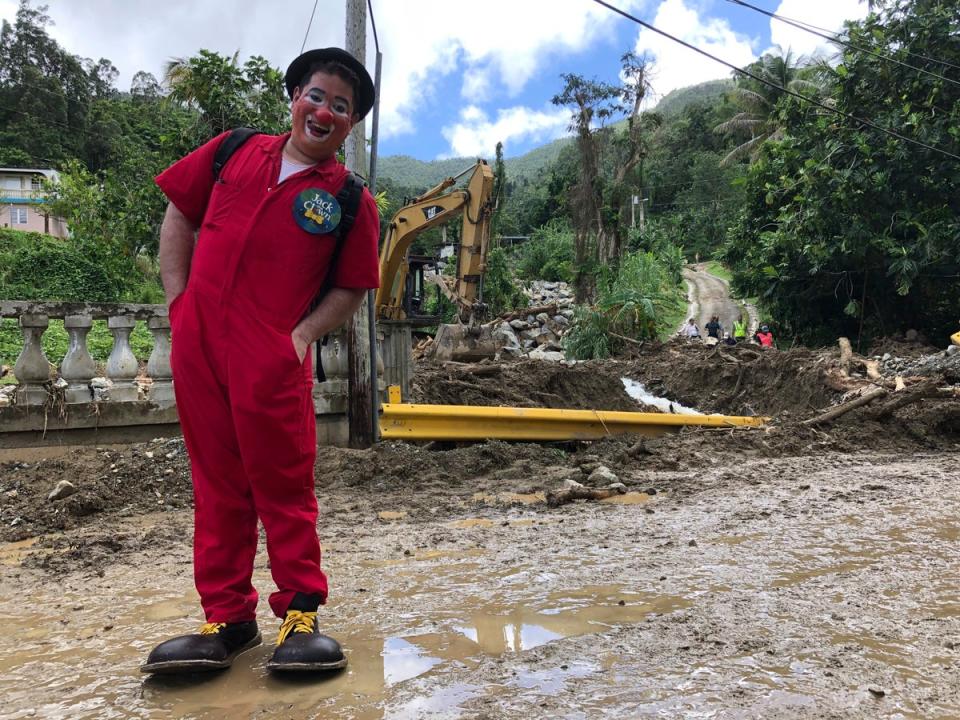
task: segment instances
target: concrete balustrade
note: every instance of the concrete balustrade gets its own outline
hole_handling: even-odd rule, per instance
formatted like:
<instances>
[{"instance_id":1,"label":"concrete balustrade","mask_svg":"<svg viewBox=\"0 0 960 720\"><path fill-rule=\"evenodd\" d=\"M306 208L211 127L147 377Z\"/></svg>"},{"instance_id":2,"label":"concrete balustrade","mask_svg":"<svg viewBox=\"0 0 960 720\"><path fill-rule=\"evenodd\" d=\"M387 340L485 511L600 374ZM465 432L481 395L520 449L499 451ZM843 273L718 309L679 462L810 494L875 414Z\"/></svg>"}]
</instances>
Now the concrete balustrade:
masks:
<instances>
[{"instance_id":1,"label":"concrete balustrade","mask_svg":"<svg viewBox=\"0 0 960 720\"><path fill-rule=\"evenodd\" d=\"M170 363L172 340L167 308L162 305L12 301L0 301L0 318L17 318L24 341L13 371L18 382L11 406L0 405L0 448L78 442L124 442L178 433L173 376ZM348 365L344 331L333 332L320 350L326 376L325 383L314 382L313 395L320 443L347 444ZM400 324L394 323L378 332L378 359L379 392L384 393L387 383L402 382L405 394L410 374L410 332ZM95 320L106 320L113 339L112 349L103 369L107 383L97 379L99 369L88 347L88 337ZM46 357L41 343L52 319L62 319L70 343L63 359ZM144 321L153 338L153 348L143 375L129 342L136 323Z\"/></svg>"},{"instance_id":2,"label":"concrete balustrade","mask_svg":"<svg viewBox=\"0 0 960 720\"><path fill-rule=\"evenodd\" d=\"M23 348L14 366L14 372L20 384L15 397L19 405L44 405L48 394L44 385L49 380L49 365L42 348L41 339L49 324L49 316L38 313L25 313L18 318L23 335Z\"/></svg>"},{"instance_id":3,"label":"concrete balustrade","mask_svg":"<svg viewBox=\"0 0 960 720\"><path fill-rule=\"evenodd\" d=\"M60 375L68 384L64 394L66 403L90 402L94 397L90 383L97 373L96 364L87 347L87 336L93 324L93 318L88 315L67 315L64 319L64 325L69 337L69 348L60 368Z\"/></svg>"}]
</instances>

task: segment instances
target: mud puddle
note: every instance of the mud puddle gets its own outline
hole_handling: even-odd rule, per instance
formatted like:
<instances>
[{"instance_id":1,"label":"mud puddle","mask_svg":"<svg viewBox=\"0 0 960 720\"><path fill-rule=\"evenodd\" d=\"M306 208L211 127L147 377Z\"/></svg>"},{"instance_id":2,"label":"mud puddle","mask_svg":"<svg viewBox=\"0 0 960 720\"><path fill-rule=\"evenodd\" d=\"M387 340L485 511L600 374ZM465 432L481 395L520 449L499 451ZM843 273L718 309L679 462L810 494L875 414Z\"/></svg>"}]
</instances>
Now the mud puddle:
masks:
<instances>
[{"instance_id":1,"label":"mud puddle","mask_svg":"<svg viewBox=\"0 0 960 720\"><path fill-rule=\"evenodd\" d=\"M740 460L734 465L704 463L696 473L638 469L635 487L660 487L655 496L633 491L629 505L587 501L552 509L510 498L516 479L465 486L445 497L398 492L361 504L353 487L328 495L321 530L333 596L321 613L321 629L341 640L351 660L347 671L326 679L289 681L268 676L265 669L278 623L261 603L260 623L266 644L245 653L229 672L204 678L145 680L137 668L156 642L197 628L200 619L190 565L189 512L179 511L128 519L127 533L154 533L135 555L56 574L15 564L22 554L44 549L43 543L0 547L0 582L15 591L0 595L0 690L2 718L363 718L666 717L848 719L960 717L960 496L953 454L900 456L827 454L815 457ZM273 588L263 552L258 556L254 582L264 595ZM63 538L65 546L97 531L109 535L122 526L90 526Z\"/></svg>"},{"instance_id":2,"label":"mud puddle","mask_svg":"<svg viewBox=\"0 0 960 720\"><path fill-rule=\"evenodd\" d=\"M478 667L485 658L522 653L558 640L612 630L618 626L640 622L655 613L670 613L690 605L686 598L642 593L614 585L540 594L533 583L525 591L511 593L509 605L466 592L459 604L435 610L428 621L416 614L407 614L407 632L387 636L377 624L343 623L336 633L351 661L347 670L320 680L269 676L265 667L272 651L272 619L260 615L264 644L243 654L228 672L182 677L149 677L138 674L138 666L154 642L173 632L189 632L199 604L194 590L177 595L139 588L118 593L110 607L93 606L81 591L30 597L30 612L0 614L0 636L15 639L17 647L0 658L0 690L9 708L22 708L2 717L85 718L226 718L266 716L280 711L283 717L419 718L432 712L455 717L459 703L477 695L481 688L458 682L406 701L391 703L394 689L413 679L431 675L438 677ZM371 570L395 569L395 579L404 578L403 588L387 595L400 598L428 594L433 588L478 587L491 579L478 561L490 561L484 552L424 553L404 563L381 563ZM517 681L528 687L547 687L558 682L550 673L526 673ZM516 567L501 573L505 585L510 586L510 577L536 576L531 567ZM269 587L269 578L260 570L255 578L260 587ZM106 578L107 586L125 582L118 573ZM44 684L43 700L36 699L36 683ZM22 549L8 546L0 549L0 556ZM36 612L46 606L52 612Z\"/></svg>"}]
</instances>

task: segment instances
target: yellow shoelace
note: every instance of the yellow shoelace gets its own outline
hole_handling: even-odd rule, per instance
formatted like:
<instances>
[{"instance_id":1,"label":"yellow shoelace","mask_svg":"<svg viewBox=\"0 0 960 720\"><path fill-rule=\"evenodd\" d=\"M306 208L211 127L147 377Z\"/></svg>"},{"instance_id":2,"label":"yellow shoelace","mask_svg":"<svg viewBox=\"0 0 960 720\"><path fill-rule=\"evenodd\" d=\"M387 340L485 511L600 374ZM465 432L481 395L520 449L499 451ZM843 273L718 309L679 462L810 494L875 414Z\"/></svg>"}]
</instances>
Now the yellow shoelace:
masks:
<instances>
[{"instance_id":1,"label":"yellow shoelace","mask_svg":"<svg viewBox=\"0 0 960 720\"><path fill-rule=\"evenodd\" d=\"M226 623L206 623L201 626L199 633L201 635L205 635L218 634L220 630L226 626Z\"/></svg>"},{"instance_id":2,"label":"yellow shoelace","mask_svg":"<svg viewBox=\"0 0 960 720\"><path fill-rule=\"evenodd\" d=\"M316 622L317 612L306 612L295 610L288 610L285 618L280 628L277 640L277 645L281 645L290 633L312 633Z\"/></svg>"}]
</instances>

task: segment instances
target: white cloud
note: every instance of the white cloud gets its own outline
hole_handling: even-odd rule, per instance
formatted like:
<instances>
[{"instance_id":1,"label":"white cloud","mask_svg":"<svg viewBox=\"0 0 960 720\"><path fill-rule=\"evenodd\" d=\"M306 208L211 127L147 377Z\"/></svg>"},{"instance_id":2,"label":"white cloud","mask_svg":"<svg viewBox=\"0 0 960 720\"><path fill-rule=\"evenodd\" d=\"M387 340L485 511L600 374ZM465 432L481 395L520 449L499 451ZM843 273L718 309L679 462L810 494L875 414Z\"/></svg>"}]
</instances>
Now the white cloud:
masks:
<instances>
[{"instance_id":1,"label":"white cloud","mask_svg":"<svg viewBox=\"0 0 960 720\"><path fill-rule=\"evenodd\" d=\"M809 22L827 30L825 34L840 30L845 20L858 20L866 17L868 11L866 3L861 0L831 0L827 2L818 3L816 14L812 13L809 0L782 0L775 13L795 21ZM791 50L795 56L815 56L828 57L836 54L837 47L821 37L776 19L770 19L772 44L780 46L784 50Z\"/></svg>"},{"instance_id":2,"label":"white cloud","mask_svg":"<svg viewBox=\"0 0 960 720\"><path fill-rule=\"evenodd\" d=\"M443 128L441 132L450 144L452 156L488 157L493 156L497 142L503 142L505 155L509 153L510 140L517 140L546 142L566 134L570 119L569 109L561 108L538 110L523 107L512 107L499 110L495 120L491 120L487 114L477 106L467 106L461 110L458 122Z\"/></svg>"},{"instance_id":3,"label":"white cloud","mask_svg":"<svg viewBox=\"0 0 960 720\"><path fill-rule=\"evenodd\" d=\"M311 8L305 3L286 0L272 4L247 0L235 0L226 13L223 4L196 0L167 0L161 6L145 0L83 0L43 0L54 23L48 33L71 53L95 59L106 57L119 69L118 88L127 89L135 72L146 70L161 80L165 64L172 58L193 56L202 48L232 56L237 51L241 62L252 55L262 55L282 70L298 54ZM317 47L342 44L345 23L343 2L325 2L318 10L309 37L308 46ZM11 0L0 0L0 17L13 20L16 10L6 11Z\"/></svg>"},{"instance_id":4,"label":"white cloud","mask_svg":"<svg viewBox=\"0 0 960 720\"><path fill-rule=\"evenodd\" d=\"M613 48L614 28L625 20L590 0L486 0L482 3L439 2L434 0L375 0L373 4L384 59L381 88L380 133L384 140L414 131L439 117L454 114L461 105L484 106L520 104L517 97L539 73L559 74L558 58L605 46ZM161 78L165 62L174 57L189 57L204 48L231 55L237 51L241 60L256 53L283 70L299 51L312 3L295 0L277 0L272 4L251 0L235 0L225 14L223 4L205 0L167 0L161 9L145 0L44 0L55 23L49 32L66 50L84 57L110 59L119 69L118 87L125 90L136 72L143 69ZM344 25L343 1L320 2L307 42L308 48L342 44ZM653 0L616 0L619 7L638 12ZM0 0L0 18L14 18L17 0ZM374 35L367 31L368 68L374 68ZM457 94L439 95L438 86L455 86Z\"/></svg>"},{"instance_id":5,"label":"white cloud","mask_svg":"<svg viewBox=\"0 0 960 720\"><path fill-rule=\"evenodd\" d=\"M614 24L622 20L605 8L585 0L487 0L481 3L434 2L430 0L407 0L403 2L381 2L375 9L384 57L381 109L381 131L386 138L415 130L417 116L435 102L478 104L491 101L493 89L502 87L506 97L516 97L532 77L549 65L557 54L582 51L609 37ZM452 74L459 75L462 100L449 97L437 98L434 88L440 80ZM626 9L641 8L648 0L627 0L619 4Z\"/></svg>"},{"instance_id":6,"label":"white cloud","mask_svg":"<svg viewBox=\"0 0 960 720\"><path fill-rule=\"evenodd\" d=\"M756 41L734 31L725 19L705 17L685 0L663 0L650 24L739 67L750 64L757 58L754 49ZM674 89L714 79L730 77L732 69L645 28L639 33L636 45L637 54L647 53L655 59L652 84L656 96L662 96Z\"/></svg>"}]
</instances>

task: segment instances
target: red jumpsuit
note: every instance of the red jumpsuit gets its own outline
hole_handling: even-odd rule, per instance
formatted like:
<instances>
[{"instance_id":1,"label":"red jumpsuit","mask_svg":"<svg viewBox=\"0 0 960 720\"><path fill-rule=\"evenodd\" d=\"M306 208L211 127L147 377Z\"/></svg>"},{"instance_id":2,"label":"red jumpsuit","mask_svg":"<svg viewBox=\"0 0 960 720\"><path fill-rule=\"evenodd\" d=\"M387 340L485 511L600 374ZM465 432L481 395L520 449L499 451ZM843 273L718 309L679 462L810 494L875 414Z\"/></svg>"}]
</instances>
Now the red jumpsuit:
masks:
<instances>
[{"instance_id":1,"label":"red jumpsuit","mask_svg":"<svg viewBox=\"0 0 960 720\"><path fill-rule=\"evenodd\" d=\"M316 527L318 509L313 474L316 451L311 352L299 362L290 332L307 313L325 277L334 239L314 225L304 230L304 200L322 190L335 197L347 177L346 170L334 157L277 184L283 147L289 136L255 135L229 160L215 184L211 171L220 135L166 170L155 180L167 197L200 230L185 291L171 303L172 363L179 417L191 462L195 502L194 567L196 584L208 622L239 622L255 619L258 596L251 582L260 519L264 527L272 575L278 590L269 597L272 610L282 618L296 592L319 595L324 603L328 592ZM374 200L365 189L352 232L344 242L335 270L336 288L376 288L379 284L377 251L379 220Z\"/></svg>"}]
</instances>

